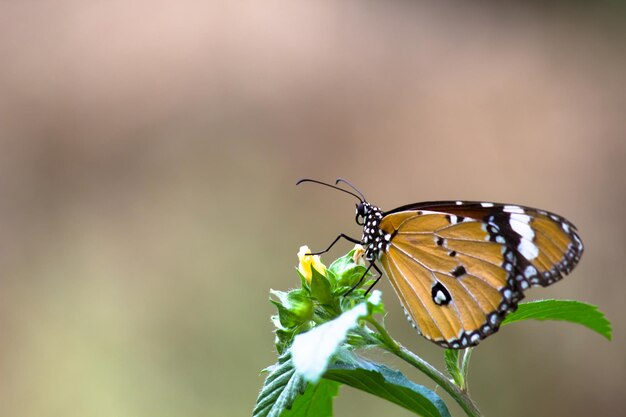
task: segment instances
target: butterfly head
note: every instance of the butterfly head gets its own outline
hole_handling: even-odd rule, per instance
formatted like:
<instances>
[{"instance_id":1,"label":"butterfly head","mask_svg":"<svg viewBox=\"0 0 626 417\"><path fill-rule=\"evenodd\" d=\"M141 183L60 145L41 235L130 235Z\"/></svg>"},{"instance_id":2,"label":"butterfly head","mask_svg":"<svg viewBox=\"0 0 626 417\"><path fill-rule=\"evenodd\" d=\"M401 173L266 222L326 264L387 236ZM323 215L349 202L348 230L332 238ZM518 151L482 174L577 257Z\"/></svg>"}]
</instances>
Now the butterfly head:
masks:
<instances>
[{"instance_id":1,"label":"butterfly head","mask_svg":"<svg viewBox=\"0 0 626 417\"><path fill-rule=\"evenodd\" d=\"M369 209L371 205L364 201L357 204L356 205L356 215L355 220L358 225L363 226L365 223L365 219L369 211Z\"/></svg>"},{"instance_id":2,"label":"butterfly head","mask_svg":"<svg viewBox=\"0 0 626 417\"><path fill-rule=\"evenodd\" d=\"M383 253L389 249L392 236L381 229L380 224L384 216L383 211L377 207L367 202L365 196L347 180L339 178L335 181L335 185L312 179L302 179L297 182L296 185L306 182L316 183L351 195L358 199L359 203L356 204L356 215L355 220L357 224L363 226L363 234L361 239L361 243L366 249L365 259L372 261L379 259ZM352 188L355 192L338 187L338 183L343 183Z\"/></svg>"}]
</instances>

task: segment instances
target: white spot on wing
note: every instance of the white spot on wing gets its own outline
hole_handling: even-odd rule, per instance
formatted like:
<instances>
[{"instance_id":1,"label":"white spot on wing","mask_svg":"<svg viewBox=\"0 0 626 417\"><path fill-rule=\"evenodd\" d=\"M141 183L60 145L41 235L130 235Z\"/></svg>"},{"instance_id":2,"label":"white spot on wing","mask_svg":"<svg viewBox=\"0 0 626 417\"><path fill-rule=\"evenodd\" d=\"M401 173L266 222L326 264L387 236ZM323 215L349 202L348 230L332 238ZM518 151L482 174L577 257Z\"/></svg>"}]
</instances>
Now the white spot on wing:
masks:
<instances>
[{"instance_id":1,"label":"white spot on wing","mask_svg":"<svg viewBox=\"0 0 626 417\"><path fill-rule=\"evenodd\" d=\"M486 208L493 207L494 205L493 203L485 202L479 204L481 205L481 206Z\"/></svg>"},{"instance_id":2,"label":"white spot on wing","mask_svg":"<svg viewBox=\"0 0 626 417\"><path fill-rule=\"evenodd\" d=\"M582 242L579 237L575 234L573 235L576 242L577 246L579 250L582 250L583 246Z\"/></svg>"},{"instance_id":3,"label":"white spot on wing","mask_svg":"<svg viewBox=\"0 0 626 417\"><path fill-rule=\"evenodd\" d=\"M514 213L523 214L524 212L524 211L521 207L512 205L506 205L505 207L504 205L503 211L509 213Z\"/></svg>"},{"instance_id":4,"label":"white spot on wing","mask_svg":"<svg viewBox=\"0 0 626 417\"><path fill-rule=\"evenodd\" d=\"M463 204L462 201L456 201L455 204L458 205L462 205Z\"/></svg>"},{"instance_id":5,"label":"white spot on wing","mask_svg":"<svg viewBox=\"0 0 626 417\"><path fill-rule=\"evenodd\" d=\"M529 216L521 214L511 214L511 218L509 222L513 230L521 236L527 240L532 241L535 235L532 229L529 224L530 218Z\"/></svg>"},{"instance_id":6,"label":"white spot on wing","mask_svg":"<svg viewBox=\"0 0 626 417\"><path fill-rule=\"evenodd\" d=\"M570 228L568 224L564 222L563 221L562 226L563 229L566 233L570 233Z\"/></svg>"},{"instance_id":7,"label":"white spot on wing","mask_svg":"<svg viewBox=\"0 0 626 417\"><path fill-rule=\"evenodd\" d=\"M446 302L446 297L444 293L443 292L439 290L436 294L434 300L436 304L441 305L445 300Z\"/></svg>"},{"instance_id":8,"label":"white spot on wing","mask_svg":"<svg viewBox=\"0 0 626 417\"><path fill-rule=\"evenodd\" d=\"M525 270L524 273L525 277L528 278L529 278L536 275L537 273L537 271L535 267L531 265L528 265Z\"/></svg>"},{"instance_id":9,"label":"white spot on wing","mask_svg":"<svg viewBox=\"0 0 626 417\"><path fill-rule=\"evenodd\" d=\"M514 220L527 224L530 223L530 219L531 219L529 215L516 213L511 213L513 214L510 214L511 219Z\"/></svg>"},{"instance_id":10,"label":"white spot on wing","mask_svg":"<svg viewBox=\"0 0 626 417\"><path fill-rule=\"evenodd\" d=\"M534 259L539 255L539 251L536 245L530 241L523 238L518 246L518 250L526 259L530 260Z\"/></svg>"}]
</instances>

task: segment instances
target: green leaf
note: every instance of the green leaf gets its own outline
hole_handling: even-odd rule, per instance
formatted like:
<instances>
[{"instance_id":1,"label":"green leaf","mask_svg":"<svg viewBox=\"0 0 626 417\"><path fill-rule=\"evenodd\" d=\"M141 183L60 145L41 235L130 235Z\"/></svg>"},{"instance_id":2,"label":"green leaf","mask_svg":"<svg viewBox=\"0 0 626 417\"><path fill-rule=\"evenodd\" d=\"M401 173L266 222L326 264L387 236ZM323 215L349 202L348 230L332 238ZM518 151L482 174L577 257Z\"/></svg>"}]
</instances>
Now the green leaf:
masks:
<instances>
[{"instance_id":1,"label":"green leaf","mask_svg":"<svg viewBox=\"0 0 626 417\"><path fill-rule=\"evenodd\" d=\"M324 378L339 382L360 390L367 392L394 403L418 415L426 417L451 417L447 407L441 398L432 390L408 380L401 372L392 370L382 365L369 362L361 361L361 364L336 364L330 367L324 375Z\"/></svg>"},{"instance_id":2,"label":"green leaf","mask_svg":"<svg viewBox=\"0 0 626 417\"><path fill-rule=\"evenodd\" d=\"M577 301L569 300L552 300L542 300L519 304L518 309L514 312L509 314L502 323L502 325L513 323L519 321L532 319L537 320L560 320L580 324L593 330L610 340L612 337L611 323L598 308L597 306Z\"/></svg>"},{"instance_id":3,"label":"green leaf","mask_svg":"<svg viewBox=\"0 0 626 417\"><path fill-rule=\"evenodd\" d=\"M359 320L379 311L383 311L381 299L381 292L374 290L365 303L361 303L330 321L317 326L307 332L296 336L290 349L292 354L293 362L297 372L310 382L316 382L322 377L333 357L337 355L349 335L349 331L359 325Z\"/></svg>"},{"instance_id":4,"label":"green leaf","mask_svg":"<svg viewBox=\"0 0 626 417\"><path fill-rule=\"evenodd\" d=\"M278 311L278 316L279 324L284 328L290 328L298 325L301 321L299 317L294 313L284 306L279 302L274 300L270 300L271 303L274 304Z\"/></svg>"},{"instance_id":5,"label":"green leaf","mask_svg":"<svg viewBox=\"0 0 626 417\"><path fill-rule=\"evenodd\" d=\"M317 382L321 377L325 371L332 357L337 351L345 340L349 331L358 325L358 320L363 317L369 315L368 303L361 303L352 309L342 314L334 320L321 324L307 332L296 336L291 347L293 362L297 372L310 382Z\"/></svg>"},{"instance_id":6,"label":"green leaf","mask_svg":"<svg viewBox=\"0 0 626 417\"><path fill-rule=\"evenodd\" d=\"M307 293L301 289L290 291L287 296L288 303L287 308L295 314L296 314L301 321L302 322L310 320L313 314L313 304Z\"/></svg>"},{"instance_id":7,"label":"green leaf","mask_svg":"<svg viewBox=\"0 0 626 417\"><path fill-rule=\"evenodd\" d=\"M307 384L301 376L296 373L289 352L279 357L279 362L268 369L270 372L265 381L257 400L253 413L253 417L279 417L283 411L292 407L296 398L304 392Z\"/></svg>"},{"instance_id":8,"label":"green leaf","mask_svg":"<svg viewBox=\"0 0 626 417\"><path fill-rule=\"evenodd\" d=\"M344 271L350 268L356 264L353 259L354 254L355 250L353 249L345 255L339 258L332 262L328 269L335 273L339 278L344 272Z\"/></svg>"},{"instance_id":9,"label":"green leaf","mask_svg":"<svg viewBox=\"0 0 626 417\"><path fill-rule=\"evenodd\" d=\"M330 304L333 298L330 283L328 279L323 275L319 273L316 269L312 267L311 292L311 296L322 304Z\"/></svg>"},{"instance_id":10,"label":"green leaf","mask_svg":"<svg viewBox=\"0 0 626 417\"><path fill-rule=\"evenodd\" d=\"M312 301L308 295L308 292L302 289L295 289L297 290L292 290L287 293L280 291L270 290L270 294L278 299L277 301L270 299L270 301L278 308L280 322L282 326L287 327L298 325L311 319L313 312L313 305Z\"/></svg>"},{"instance_id":11,"label":"green leaf","mask_svg":"<svg viewBox=\"0 0 626 417\"><path fill-rule=\"evenodd\" d=\"M322 379L316 384L308 384L304 394L297 397L293 404L292 408L285 411L281 414L281 417L332 417L332 410L333 398L337 395L340 384L334 381Z\"/></svg>"},{"instance_id":12,"label":"green leaf","mask_svg":"<svg viewBox=\"0 0 626 417\"><path fill-rule=\"evenodd\" d=\"M345 287L352 288L361 278L366 273L367 268L354 262L353 258L355 250L353 249L345 255L339 258L332 263L328 269L330 271L335 274L337 278L337 282L340 287Z\"/></svg>"},{"instance_id":13,"label":"green leaf","mask_svg":"<svg viewBox=\"0 0 626 417\"><path fill-rule=\"evenodd\" d=\"M445 366L449 374L453 379L456 385L460 387L464 385L463 375L460 369L459 364L459 358L460 350L456 349L446 349L444 353Z\"/></svg>"}]
</instances>

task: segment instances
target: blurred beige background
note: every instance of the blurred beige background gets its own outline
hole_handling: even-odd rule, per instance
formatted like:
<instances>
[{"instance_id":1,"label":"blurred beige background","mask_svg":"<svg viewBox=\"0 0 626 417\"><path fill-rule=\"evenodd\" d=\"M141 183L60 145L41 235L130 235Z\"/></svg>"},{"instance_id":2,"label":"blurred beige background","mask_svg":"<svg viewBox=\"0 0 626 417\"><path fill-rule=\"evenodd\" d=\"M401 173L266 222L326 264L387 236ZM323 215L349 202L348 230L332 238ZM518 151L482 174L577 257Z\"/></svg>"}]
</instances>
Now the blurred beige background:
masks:
<instances>
[{"instance_id":1,"label":"blurred beige background","mask_svg":"<svg viewBox=\"0 0 626 417\"><path fill-rule=\"evenodd\" d=\"M386 209L420 200L451 199L493 200L537 206L565 215L577 225L587 249L581 264L571 276L549 289L530 291L529 298L574 298L598 304L614 323L613 343L583 328L563 323L525 323L504 329L474 352L470 387L485 416L616 415L624 410L625 341L624 266L626 240L625 13L616 6L555 5L544 7L489 3L441 5L435 2L177 2L0 2L0 416L170 417L249 415L263 380L258 371L275 360L268 290L297 286L296 253L301 243L323 249L340 231L359 236L350 197L314 186L293 186L301 176L329 180L342 176L353 180L371 201ZM381 282L391 330L404 343L439 365L443 350L418 337L406 323L388 283ZM409 416L399 407L345 388L336 404L336 416ZM323 259L330 261L350 248L347 244ZM433 386L411 369L410 377Z\"/></svg>"}]
</instances>

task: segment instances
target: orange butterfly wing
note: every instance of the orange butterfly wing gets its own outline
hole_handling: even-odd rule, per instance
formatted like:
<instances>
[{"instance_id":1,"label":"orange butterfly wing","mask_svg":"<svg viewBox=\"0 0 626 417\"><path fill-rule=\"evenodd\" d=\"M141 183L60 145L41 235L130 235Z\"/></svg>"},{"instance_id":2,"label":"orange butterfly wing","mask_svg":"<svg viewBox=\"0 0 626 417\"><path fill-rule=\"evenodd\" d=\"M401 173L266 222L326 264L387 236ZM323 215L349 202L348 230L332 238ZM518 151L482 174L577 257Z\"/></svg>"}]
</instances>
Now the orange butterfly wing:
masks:
<instances>
[{"instance_id":1,"label":"orange butterfly wing","mask_svg":"<svg viewBox=\"0 0 626 417\"><path fill-rule=\"evenodd\" d=\"M560 217L526 208L498 205L499 209L487 212L479 203L467 203L467 206L446 206L443 211L419 210L396 211L385 215L380 224L381 229L392 236L390 244L380 259L389 278L409 317L423 336L444 347L461 348L473 345L496 331L507 313L515 309L518 301L523 298L523 290L532 285L549 285L571 270L580 257L582 246L573 226Z\"/></svg>"}]
</instances>

